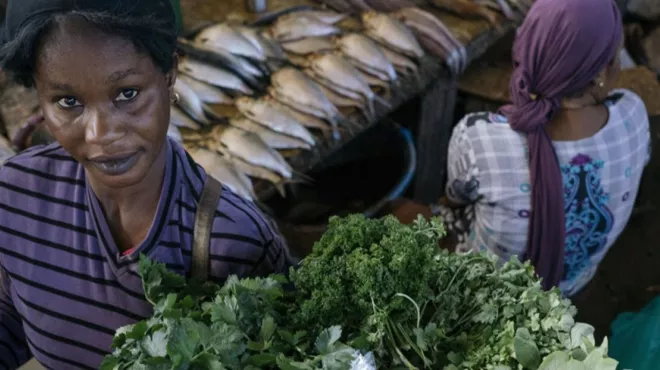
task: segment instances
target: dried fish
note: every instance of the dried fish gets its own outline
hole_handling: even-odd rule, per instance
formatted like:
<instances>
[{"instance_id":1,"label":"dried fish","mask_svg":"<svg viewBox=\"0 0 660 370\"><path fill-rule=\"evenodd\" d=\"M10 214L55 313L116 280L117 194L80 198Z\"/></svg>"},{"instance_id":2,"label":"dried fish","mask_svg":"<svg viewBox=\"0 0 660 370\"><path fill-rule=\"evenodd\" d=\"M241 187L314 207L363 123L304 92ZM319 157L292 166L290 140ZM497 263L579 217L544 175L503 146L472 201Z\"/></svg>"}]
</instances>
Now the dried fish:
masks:
<instances>
[{"instance_id":1,"label":"dried fish","mask_svg":"<svg viewBox=\"0 0 660 370\"><path fill-rule=\"evenodd\" d=\"M309 37L318 37L336 35L341 33L341 30L337 27L333 25L327 24L313 17L292 17L286 16L278 19L271 28L270 30L274 38L280 42L294 41Z\"/></svg>"},{"instance_id":2,"label":"dried fish","mask_svg":"<svg viewBox=\"0 0 660 370\"><path fill-rule=\"evenodd\" d=\"M200 130L200 124L191 118L179 108L174 106L170 106L170 123L177 127L182 127L193 130Z\"/></svg>"},{"instance_id":3,"label":"dried fish","mask_svg":"<svg viewBox=\"0 0 660 370\"><path fill-rule=\"evenodd\" d=\"M253 183L248 176L242 172L236 169L233 163L225 157L215 152L201 148L189 151L189 153L196 163L200 165L206 172L206 173L222 183L239 196L249 200L257 199L253 189Z\"/></svg>"},{"instance_id":4,"label":"dried fish","mask_svg":"<svg viewBox=\"0 0 660 370\"><path fill-rule=\"evenodd\" d=\"M371 11L373 12L366 12L362 14L362 20L365 26L365 34L370 37L389 48L412 57L419 58L424 57L424 52L413 34L405 25L386 14Z\"/></svg>"},{"instance_id":5,"label":"dried fish","mask_svg":"<svg viewBox=\"0 0 660 370\"><path fill-rule=\"evenodd\" d=\"M275 41L269 31L267 29L260 32L259 31L259 35L264 43L265 41L264 48L265 46L267 51L266 53L267 57L273 59L282 61L287 59L279 43Z\"/></svg>"},{"instance_id":6,"label":"dried fish","mask_svg":"<svg viewBox=\"0 0 660 370\"><path fill-rule=\"evenodd\" d=\"M368 121L372 120L374 116L373 111L368 108L364 100L360 99L351 99L339 94L332 90L322 85L321 84L320 89L333 104L338 107L351 108L356 108L361 111L367 120Z\"/></svg>"},{"instance_id":7,"label":"dried fish","mask_svg":"<svg viewBox=\"0 0 660 370\"><path fill-rule=\"evenodd\" d=\"M341 114L337 109L327 98L319 88L318 84L309 79L304 73L294 68L287 67L280 70L271 76L272 87L269 91L274 98L280 102L306 113L314 115L320 118L326 119L335 127L337 127Z\"/></svg>"},{"instance_id":8,"label":"dried fish","mask_svg":"<svg viewBox=\"0 0 660 370\"><path fill-rule=\"evenodd\" d=\"M225 70L206 63L187 58L183 58L179 64L179 70L184 73L195 79L209 84L215 86L238 91L244 94L251 95L255 92L249 87L237 76Z\"/></svg>"},{"instance_id":9,"label":"dried fish","mask_svg":"<svg viewBox=\"0 0 660 370\"><path fill-rule=\"evenodd\" d=\"M330 38L326 37L308 37L299 40L281 43L281 47L287 52L299 55L306 55L314 53L332 50L334 46Z\"/></svg>"},{"instance_id":10,"label":"dried fish","mask_svg":"<svg viewBox=\"0 0 660 370\"><path fill-rule=\"evenodd\" d=\"M336 54L324 54L311 59L309 68L313 74L322 84L338 93L350 98L353 97L341 91L344 90L359 94L366 103L369 115L374 115L374 102L376 95L371 89L368 83L356 68L347 60ZM333 86L338 87L342 89L334 89Z\"/></svg>"},{"instance_id":11,"label":"dried fish","mask_svg":"<svg viewBox=\"0 0 660 370\"><path fill-rule=\"evenodd\" d=\"M292 169L283 157L276 151L265 144L258 135L232 127L229 127L220 134L218 150L225 155L238 157L254 165L264 167L273 171L281 175L286 178L292 178Z\"/></svg>"},{"instance_id":12,"label":"dried fish","mask_svg":"<svg viewBox=\"0 0 660 370\"><path fill-rule=\"evenodd\" d=\"M307 114L301 112L293 109L290 109L284 105L278 102L274 101L273 104L281 109L284 109L301 124L305 127L311 129L316 129L321 131L325 133L329 133L333 129L324 121L314 116Z\"/></svg>"},{"instance_id":13,"label":"dried fish","mask_svg":"<svg viewBox=\"0 0 660 370\"><path fill-rule=\"evenodd\" d=\"M293 54L294 53L287 53L287 58L290 64L297 67L302 68L304 68L307 63L307 60L305 56Z\"/></svg>"},{"instance_id":14,"label":"dried fish","mask_svg":"<svg viewBox=\"0 0 660 370\"><path fill-rule=\"evenodd\" d=\"M348 0L321 0L324 4L337 11L343 13L354 13L360 11ZM365 2L365 6L369 7L368 6ZM360 0L363 2L365 0ZM363 9L366 10L368 9Z\"/></svg>"},{"instance_id":15,"label":"dried fish","mask_svg":"<svg viewBox=\"0 0 660 370\"><path fill-rule=\"evenodd\" d=\"M287 195L284 186L288 180L272 171L264 167L254 165L237 157L229 157L229 159L239 171L244 173L249 176L265 180L273 184L283 198Z\"/></svg>"},{"instance_id":16,"label":"dried fish","mask_svg":"<svg viewBox=\"0 0 660 370\"><path fill-rule=\"evenodd\" d=\"M203 102L211 104L231 104L233 101L231 97L230 97L221 90L211 85L197 80L182 73L177 77L177 80L181 80L191 88L199 97Z\"/></svg>"},{"instance_id":17,"label":"dried fish","mask_svg":"<svg viewBox=\"0 0 660 370\"><path fill-rule=\"evenodd\" d=\"M253 64L251 61L246 58L242 57L238 57L238 62L243 69L248 73L253 76L257 78L261 78L266 77L267 73L260 69L258 65Z\"/></svg>"},{"instance_id":18,"label":"dried fish","mask_svg":"<svg viewBox=\"0 0 660 370\"><path fill-rule=\"evenodd\" d=\"M308 130L284 109L281 109L281 105L277 105L271 100L266 98L258 99L254 99L247 97L241 97L236 100L236 106L241 113L252 120L272 130L282 134L297 138L311 145L315 145L315 139Z\"/></svg>"},{"instance_id":19,"label":"dried fish","mask_svg":"<svg viewBox=\"0 0 660 370\"><path fill-rule=\"evenodd\" d=\"M402 74L414 76L419 80L419 74L417 65L413 61L407 57L403 55L386 48L383 48L383 52L388 59L394 66L396 70Z\"/></svg>"},{"instance_id":20,"label":"dried fish","mask_svg":"<svg viewBox=\"0 0 660 370\"><path fill-rule=\"evenodd\" d=\"M508 20L515 21L522 19L521 14L517 14L511 6L507 1L508 0L495 0L500 10Z\"/></svg>"},{"instance_id":21,"label":"dried fish","mask_svg":"<svg viewBox=\"0 0 660 370\"><path fill-rule=\"evenodd\" d=\"M279 45L268 38L256 28L244 26L235 26L234 29L250 42L269 60L286 60L282 50Z\"/></svg>"},{"instance_id":22,"label":"dried fish","mask_svg":"<svg viewBox=\"0 0 660 370\"><path fill-rule=\"evenodd\" d=\"M396 11L402 8L414 6L418 6L415 2L410 0L366 0L367 3L375 10L388 13L391 12Z\"/></svg>"},{"instance_id":23,"label":"dried fish","mask_svg":"<svg viewBox=\"0 0 660 370\"><path fill-rule=\"evenodd\" d=\"M221 23L216 25L208 27L200 31L193 41L198 45L208 48L226 50L233 54L250 58L261 61L265 61L266 57L264 53L255 47L249 40L244 37L227 23Z\"/></svg>"},{"instance_id":24,"label":"dried fish","mask_svg":"<svg viewBox=\"0 0 660 370\"><path fill-rule=\"evenodd\" d=\"M229 124L240 129L257 134L262 139L265 144L274 149L310 149L311 145L303 140L274 131L246 117L237 117L230 119Z\"/></svg>"},{"instance_id":25,"label":"dried fish","mask_svg":"<svg viewBox=\"0 0 660 370\"><path fill-rule=\"evenodd\" d=\"M260 72L254 66L246 64L241 58L224 49L207 47L195 44L183 38L178 38L178 48L182 50L187 57L202 60L213 65L217 65L236 75L248 83L252 86L258 86L259 83L255 77L255 71Z\"/></svg>"},{"instance_id":26,"label":"dried fish","mask_svg":"<svg viewBox=\"0 0 660 370\"><path fill-rule=\"evenodd\" d=\"M436 17L432 14L417 8L404 8L393 14L394 17L403 22L417 33L430 39L441 48L446 51L432 50L434 45L427 42L423 42L423 37L418 36L419 41L424 44L425 48L437 56L447 58L446 63L451 66L455 66L455 74L461 73L467 66L468 59L466 50L464 46L454 35L452 31L448 28Z\"/></svg>"},{"instance_id":27,"label":"dried fish","mask_svg":"<svg viewBox=\"0 0 660 370\"><path fill-rule=\"evenodd\" d=\"M394 67L385 55L382 48L378 46L375 42L366 36L356 33L351 33L335 40L338 47L345 57L359 69L365 72L369 73L387 81L393 82L397 81L397 75Z\"/></svg>"},{"instance_id":28,"label":"dried fish","mask_svg":"<svg viewBox=\"0 0 660 370\"><path fill-rule=\"evenodd\" d=\"M511 5L516 8L521 15L527 14L534 3L534 0L508 0Z\"/></svg>"},{"instance_id":29,"label":"dried fish","mask_svg":"<svg viewBox=\"0 0 660 370\"><path fill-rule=\"evenodd\" d=\"M331 11L317 10L309 10L305 11L302 11L291 14L300 17L311 17L316 18L321 21L328 24L334 24L338 23L342 21L348 17L348 15L344 13L339 13Z\"/></svg>"},{"instance_id":30,"label":"dried fish","mask_svg":"<svg viewBox=\"0 0 660 370\"><path fill-rule=\"evenodd\" d=\"M202 101L192 88L181 79L177 79L173 89L179 98L178 105L196 121L205 125L210 123L205 113Z\"/></svg>"},{"instance_id":31,"label":"dried fish","mask_svg":"<svg viewBox=\"0 0 660 370\"><path fill-rule=\"evenodd\" d=\"M317 76L314 72L309 69L302 70L307 75L313 80L318 83L319 86L324 87L331 90L345 98L361 101L365 99L360 93L347 89L336 82L330 81L324 77ZM357 72L360 73L360 78L364 79L363 73Z\"/></svg>"},{"instance_id":32,"label":"dried fish","mask_svg":"<svg viewBox=\"0 0 660 370\"><path fill-rule=\"evenodd\" d=\"M511 20L515 20L521 18L513 10L507 0L472 0L477 4L482 6L493 10L500 11L507 19Z\"/></svg>"},{"instance_id":33,"label":"dried fish","mask_svg":"<svg viewBox=\"0 0 660 370\"><path fill-rule=\"evenodd\" d=\"M361 12L373 10L373 8L364 0L348 0L348 1L351 5L357 12Z\"/></svg>"},{"instance_id":34,"label":"dried fish","mask_svg":"<svg viewBox=\"0 0 660 370\"><path fill-rule=\"evenodd\" d=\"M171 123L168 127L167 136L175 141L179 143L183 143L183 139L180 130L175 125Z\"/></svg>"},{"instance_id":35,"label":"dried fish","mask_svg":"<svg viewBox=\"0 0 660 370\"><path fill-rule=\"evenodd\" d=\"M499 27L498 16L496 13L469 0L429 0L429 3L439 9L448 11L462 17L471 18L483 18L495 27Z\"/></svg>"},{"instance_id":36,"label":"dried fish","mask_svg":"<svg viewBox=\"0 0 660 370\"><path fill-rule=\"evenodd\" d=\"M390 85L387 81L377 77L369 73L365 72L363 72L363 77L366 79L370 86L375 87L381 88L386 91L385 92L385 96L389 96L391 90L391 86Z\"/></svg>"},{"instance_id":37,"label":"dried fish","mask_svg":"<svg viewBox=\"0 0 660 370\"><path fill-rule=\"evenodd\" d=\"M263 38L259 33L258 29L251 27L243 26L238 24L234 25L232 23L232 29L237 32L245 39L251 43L254 48L258 50L259 53L267 57L268 48L264 46L266 42Z\"/></svg>"}]
</instances>

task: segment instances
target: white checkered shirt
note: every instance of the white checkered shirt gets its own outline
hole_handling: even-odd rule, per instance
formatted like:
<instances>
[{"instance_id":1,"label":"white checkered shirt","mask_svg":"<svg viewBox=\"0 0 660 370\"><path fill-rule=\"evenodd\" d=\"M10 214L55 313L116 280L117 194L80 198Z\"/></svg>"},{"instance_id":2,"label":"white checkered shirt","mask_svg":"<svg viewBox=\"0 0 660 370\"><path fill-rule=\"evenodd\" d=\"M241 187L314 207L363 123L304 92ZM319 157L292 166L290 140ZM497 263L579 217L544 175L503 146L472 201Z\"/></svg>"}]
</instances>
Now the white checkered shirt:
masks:
<instances>
[{"instance_id":1,"label":"white checkered shirt","mask_svg":"<svg viewBox=\"0 0 660 370\"><path fill-rule=\"evenodd\" d=\"M606 104L609 110L609 119L606 125L592 137L576 141L554 143L563 175L566 224L565 271L560 287L567 296L575 294L593 277L598 265L624 228L631 214L643 171L650 157L650 138L648 116L642 100L629 90L614 90ZM473 207L474 217L460 251L488 251L505 260L525 253L530 209L531 190L526 136L512 130L504 116L490 113L468 114L455 128L449 145L447 195L453 202Z\"/></svg>"}]
</instances>

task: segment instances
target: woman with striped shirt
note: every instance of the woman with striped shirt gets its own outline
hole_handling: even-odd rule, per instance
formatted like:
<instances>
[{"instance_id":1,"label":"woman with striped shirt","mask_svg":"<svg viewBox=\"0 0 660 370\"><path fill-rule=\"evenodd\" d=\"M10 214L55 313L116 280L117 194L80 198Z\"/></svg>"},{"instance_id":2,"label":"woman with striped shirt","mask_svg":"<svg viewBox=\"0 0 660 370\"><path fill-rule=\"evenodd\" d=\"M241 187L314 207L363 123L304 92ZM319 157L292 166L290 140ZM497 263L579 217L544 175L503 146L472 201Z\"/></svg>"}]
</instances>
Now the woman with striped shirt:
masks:
<instances>
[{"instance_id":1,"label":"woman with striped shirt","mask_svg":"<svg viewBox=\"0 0 660 370\"><path fill-rule=\"evenodd\" d=\"M110 349L114 330L149 316L152 308L145 300L136 265L140 253L165 264L173 270L187 276L190 272L195 216L207 175L178 144L166 138L173 87L176 77L176 38L174 14L168 0L9 0L5 29L5 43L0 52L1 65L22 83L37 88L45 124L58 143L49 146L32 148L8 160L0 170L0 369L16 369L33 357L49 369L96 369ZM289 260L285 244L272 223L257 208L224 188L213 217L210 238L210 278L220 282L229 275L252 276L287 271Z\"/></svg>"}]
</instances>

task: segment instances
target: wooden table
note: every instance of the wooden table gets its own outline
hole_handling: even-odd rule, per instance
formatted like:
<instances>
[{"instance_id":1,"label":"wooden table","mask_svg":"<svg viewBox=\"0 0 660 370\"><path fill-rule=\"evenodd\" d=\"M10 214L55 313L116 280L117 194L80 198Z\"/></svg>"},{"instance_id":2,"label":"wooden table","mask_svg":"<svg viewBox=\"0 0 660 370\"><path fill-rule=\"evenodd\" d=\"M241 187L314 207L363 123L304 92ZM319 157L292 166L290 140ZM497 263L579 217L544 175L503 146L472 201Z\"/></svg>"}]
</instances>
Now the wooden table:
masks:
<instances>
[{"instance_id":1,"label":"wooden table","mask_svg":"<svg viewBox=\"0 0 660 370\"><path fill-rule=\"evenodd\" d=\"M402 84L393 91L391 102L392 108L388 109L378 106L375 120L368 122L358 113L350 116L352 130L339 141L323 140L314 151L302 153L290 159L290 163L297 171L306 172L322 164L324 159L340 150L344 145L405 103L417 97L420 99L418 120L411 125L415 133L418 153L418 164L413 192L415 200L426 203L436 201L442 193L446 175L446 160L448 143L453 125L454 107L457 94L457 86L456 77L451 75L438 59L426 56L421 62L420 70L423 82L417 83L411 80L403 79ZM436 10L432 10L456 35L467 47L470 61L480 57L488 48L504 35L515 28L511 22L504 22L499 29L492 28L484 21L469 21ZM246 11L244 0L181 0L184 29L189 30L209 21L221 22L229 17L253 20L256 16ZM297 5L319 5L308 0L269 0L269 12Z\"/></svg>"}]
</instances>

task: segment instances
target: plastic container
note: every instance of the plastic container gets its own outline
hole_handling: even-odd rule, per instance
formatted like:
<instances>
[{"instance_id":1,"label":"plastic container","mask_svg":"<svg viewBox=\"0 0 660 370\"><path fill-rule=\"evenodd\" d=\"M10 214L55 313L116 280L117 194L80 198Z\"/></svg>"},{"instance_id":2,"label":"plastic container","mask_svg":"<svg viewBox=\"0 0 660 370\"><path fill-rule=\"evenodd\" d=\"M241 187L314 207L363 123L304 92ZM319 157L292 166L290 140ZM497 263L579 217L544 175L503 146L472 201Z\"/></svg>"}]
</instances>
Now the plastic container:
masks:
<instances>
[{"instance_id":1,"label":"plastic container","mask_svg":"<svg viewBox=\"0 0 660 370\"><path fill-rule=\"evenodd\" d=\"M611 325L612 334L609 344L609 355L620 363L618 369L649 370L656 370L660 369L660 297L657 297L650 303L639 313L624 313L619 315Z\"/></svg>"}]
</instances>

